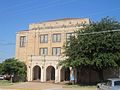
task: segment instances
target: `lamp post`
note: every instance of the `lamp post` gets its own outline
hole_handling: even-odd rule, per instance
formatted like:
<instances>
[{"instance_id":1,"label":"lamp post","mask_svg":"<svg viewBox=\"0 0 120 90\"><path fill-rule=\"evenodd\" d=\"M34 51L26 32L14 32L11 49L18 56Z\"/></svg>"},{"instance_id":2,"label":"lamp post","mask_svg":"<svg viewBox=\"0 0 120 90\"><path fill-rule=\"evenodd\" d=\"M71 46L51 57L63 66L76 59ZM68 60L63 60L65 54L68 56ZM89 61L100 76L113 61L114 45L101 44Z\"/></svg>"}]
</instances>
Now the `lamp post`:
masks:
<instances>
[{"instance_id":1,"label":"lamp post","mask_svg":"<svg viewBox=\"0 0 120 90\"><path fill-rule=\"evenodd\" d=\"M45 55L43 55L43 64L42 68L44 68L45 64Z\"/></svg>"},{"instance_id":2,"label":"lamp post","mask_svg":"<svg viewBox=\"0 0 120 90\"><path fill-rule=\"evenodd\" d=\"M34 55L30 55L31 57L31 64L32 62L32 56Z\"/></svg>"},{"instance_id":3,"label":"lamp post","mask_svg":"<svg viewBox=\"0 0 120 90\"><path fill-rule=\"evenodd\" d=\"M31 74L32 70L32 56L34 55L30 55L31 58L30 63L30 79L32 82L32 72Z\"/></svg>"},{"instance_id":4,"label":"lamp post","mask_svg":"<svg viewBox=\"0 0 120 90\"><path fill-rule=\"evenodd\" d=\"M45 79L44 73L46 72L44 72L45 70L45 55L43 55L43 82Z\"/></svg>"}]
</instances>

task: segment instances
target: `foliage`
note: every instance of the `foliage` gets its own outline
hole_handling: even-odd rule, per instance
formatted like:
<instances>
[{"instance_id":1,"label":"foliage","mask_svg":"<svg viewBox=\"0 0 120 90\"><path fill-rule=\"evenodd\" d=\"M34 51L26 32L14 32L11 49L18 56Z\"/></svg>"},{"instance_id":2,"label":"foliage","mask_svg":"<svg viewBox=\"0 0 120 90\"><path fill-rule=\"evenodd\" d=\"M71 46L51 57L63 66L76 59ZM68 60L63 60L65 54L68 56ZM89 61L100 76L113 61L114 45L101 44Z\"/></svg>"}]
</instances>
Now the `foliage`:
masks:
<instances>
[{"instance_id":1,"label":"foliage","mask_svg":"<svg viewBox=\"0 0 120 90\"><path fill-rule=\"evenodd\" d=\"M99 21L95 22L93 22L85 28L84 28L81 30L79 31L82 31L84 33L88 33L95 32L104 31L113 30L120 29L120 22L113 18L111 18L107 16L108 17L103 18Z\"/></svg>"},{"instance_id":2,"label":"foliage","mask_svg":"<svg viewBox=\"0 0 120 90\"><path fill-rule=\"evenodd\" d=\"M98 77L101 79L103 79L103 76L101 75L103 72L103 70L110 68L115 68L119 66L120 66L120 31L113 31L116 29L120 29L120 23L114 19L112 18L107 17L102 19L100 20L102 21L92 23L85 28L76 32L76 36L70 38L70 42L69 40L64 47L65 49L64 55L68 57L67 58L66 60L60 62L59 64L64 66L71 67L88 68L92 69L98 72L100 76Z\"/></svg>"},{"instance_id":3,"label":"foliage","mask_svg":"<svg viewBox=\"0 0 120 90\"><path fill-rule=\"evenodd\" d=\"M0 74L2 74L2 63L0 63Z\"/></svg>"},{"instance_id":4,"label":"foliage","mask_svg":"<svg viewBox=\"0 0 120 90\"><path fill-rule=\"evenodd\" d=\"M2 64L2 69L1 74L8 75L14 75L14 79L18 78L17 79L17 81L25 81L26 77L26 65L22 62L21 62L18 60L14 58L8 58L10 59L6 59ZM16 80L15 79L15 81L16 81Z\"/></svg>"}]
</instances>

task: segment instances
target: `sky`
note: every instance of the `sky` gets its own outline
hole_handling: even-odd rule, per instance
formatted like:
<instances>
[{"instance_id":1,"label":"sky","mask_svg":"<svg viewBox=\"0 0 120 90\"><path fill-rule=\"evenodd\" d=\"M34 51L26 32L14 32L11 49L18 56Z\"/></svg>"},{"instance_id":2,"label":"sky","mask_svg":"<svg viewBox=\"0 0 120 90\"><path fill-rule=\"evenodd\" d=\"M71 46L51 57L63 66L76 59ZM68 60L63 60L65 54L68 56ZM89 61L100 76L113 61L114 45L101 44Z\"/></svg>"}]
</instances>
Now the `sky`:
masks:
<instances>
[{"instance_id":1,"label":"sky","mask_svg":"<svg viewBox=\"0 0 120 90\"><path fill-rule=\"evenodd\" d=\"M109 16L115 18L120 21L120 0L0 0L0 62L4 61L5 59L15 57L15 48L16 32L20 31L21 30L27 30L28 28L28 24L32 23L45 21L58 19L67 18L89 18L93 21L97 21L104 17Z\"/></svg>"}]
</instances>

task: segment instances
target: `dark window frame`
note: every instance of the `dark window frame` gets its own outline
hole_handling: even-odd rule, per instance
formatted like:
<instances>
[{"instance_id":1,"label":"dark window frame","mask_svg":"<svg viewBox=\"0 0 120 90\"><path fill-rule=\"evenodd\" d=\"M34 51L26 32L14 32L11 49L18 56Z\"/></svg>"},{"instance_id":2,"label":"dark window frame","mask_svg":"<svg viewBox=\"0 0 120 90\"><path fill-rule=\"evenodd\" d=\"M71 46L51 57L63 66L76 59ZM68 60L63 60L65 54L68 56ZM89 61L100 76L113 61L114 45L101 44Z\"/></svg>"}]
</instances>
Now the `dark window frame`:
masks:
<instances>
[{"instance_id":1,"label":"dark window frame","mask_svg":"<svg viewBox=\"0 0 120 90\"><path fill-rule=\"evenodd\" d=\"M69 40L72 35L73 37L75 33L73 32L68 32L70 33L66 33L66 41L70 41ZM70 37L68 39L68 34Z\"/></svg>"},{"instance_id":2,"label":"dark window frame","mask_svg":"<svg viewBox=\"0 0 120 90\"><path fill-rule=\"evenodd\" d=\"M20 36L20 47L25 47L26 40L26 36Z\"/></svg>"},{"instance_id":3,"label":"dark window frame","mask_svg":"<svg viewBox=\"0 0 120 90\"><path fill-rule=\"evenodd\" d=\"M40 43L48 43L48 34L43 34L41 35L40 36ZM47 42L45 38L45 37L47 36ZM42 37L43 35L43 39L42 41Z\"/></svg>"},{"instance_id":4,"label":"dark window frame","mask_svg":"<svg viewBox=\"0 0 120 90\"><path fill-rule=\"evenodd\" d=\"M52 42L54 43L61 42L61 33L54 33L56 34L52 34ZM60 38L59 40L59 36L60 34ZM55 37L56 35L56 39Z\"/></svg>"},{"instance_id":5,"label":"dark window frame","mask_svg":"<svg viewBox=\"0 0 120 90\"><path fill-rule=\"evenodd\" d=\"M39 54L40 56L47 55L48 55L48 48L46 47L42 47L44 48L39 48ZM44 53L42 55L41 51L42 49ZM47 51L45 55L45 48Z\"/></svg>"},{"instance_id":6,"label":"dark window frame","mask_svg":"<svg viewBox=\"0 0 120 90\"><path fill-rule=\"evenodd\" d=\"M52 54L53 56L57 56L61 54L61 47L52 47ZM60 52L58 55L58 50L56 49L60 49L59 53ZM55 50L55 55L54 52L54 48Z\"/></svg>"}]
</instances>

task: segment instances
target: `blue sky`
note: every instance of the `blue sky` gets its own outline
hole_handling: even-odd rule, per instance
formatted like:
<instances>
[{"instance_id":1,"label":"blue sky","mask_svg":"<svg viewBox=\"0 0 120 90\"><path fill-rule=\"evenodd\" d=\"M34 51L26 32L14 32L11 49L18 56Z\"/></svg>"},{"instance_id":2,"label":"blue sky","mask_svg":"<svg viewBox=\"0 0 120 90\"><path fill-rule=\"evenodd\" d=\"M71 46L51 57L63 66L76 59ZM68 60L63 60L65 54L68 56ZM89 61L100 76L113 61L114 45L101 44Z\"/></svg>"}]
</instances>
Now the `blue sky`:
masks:
<instances>
[{"instance_id":1,"label":"blue sky","mask_svg":"<svg viewBox=\"0 0 120 90\"><path fill-rule=\"evenodd\" d=\"M28 29L28 24L31 23L38 22L55 19L68 18L89 18L94 21L99 20L100 20L100 18L107 16L114 17L118 20L120 20L120 0L1 0L0 5L0 61L2 61L6 59L7 58L14 57L15 55L15 44L16 32L21 31L19 30L24 30Z\"/></svg>"}]
</instances>

